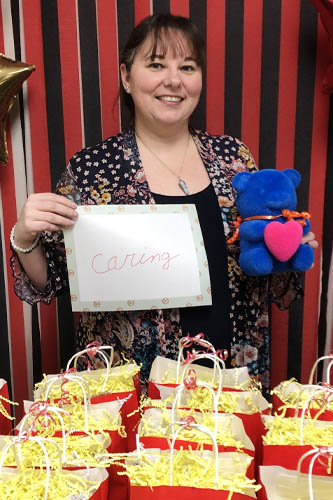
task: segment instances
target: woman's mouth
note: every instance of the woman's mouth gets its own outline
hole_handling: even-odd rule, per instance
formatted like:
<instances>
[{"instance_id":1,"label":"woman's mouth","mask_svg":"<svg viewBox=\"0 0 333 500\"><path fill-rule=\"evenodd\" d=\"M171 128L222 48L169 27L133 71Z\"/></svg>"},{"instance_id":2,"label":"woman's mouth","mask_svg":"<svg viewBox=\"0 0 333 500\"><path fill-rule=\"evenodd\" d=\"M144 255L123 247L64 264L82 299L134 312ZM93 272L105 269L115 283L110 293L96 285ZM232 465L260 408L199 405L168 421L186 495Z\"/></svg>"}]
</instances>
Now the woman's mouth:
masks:
<instances>
[{"instance_id":1,"label":"woman's mouth","mask_svg":"<svg viewBox=\"0 0 333 500\"><path fill-rule=\"evenodd\" d=\"M163 101L163 102L167 102L176 103L181 102L185 99L179 96L157 96L157 99Z\"/></svg>"}]
</instances>

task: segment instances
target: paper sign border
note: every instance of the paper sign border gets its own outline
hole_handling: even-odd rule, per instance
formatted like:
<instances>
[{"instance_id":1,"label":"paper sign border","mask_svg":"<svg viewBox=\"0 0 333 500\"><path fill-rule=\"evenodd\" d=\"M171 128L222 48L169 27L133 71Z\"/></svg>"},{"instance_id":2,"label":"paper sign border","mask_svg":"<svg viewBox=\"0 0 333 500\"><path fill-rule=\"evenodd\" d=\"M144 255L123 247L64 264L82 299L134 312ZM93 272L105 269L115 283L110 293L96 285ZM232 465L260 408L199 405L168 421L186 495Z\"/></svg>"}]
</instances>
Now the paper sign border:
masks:
<instances>
[{"instance_id":1,"label":"paper sign border","mask_svg":"<svg viewBox=\"0 0 333 500\"><path fill-rule=\"evenodd\" d=\"M76 268L75 251L75 247L72 228L63 229L65 245L72 310L74 312L123 311L157 309L187 307L203 305L211 305L212 301L211 296L211 289L209 271L207 257L199 221L196 208L194 204L152 204L150 205L81 205L77 207L78 214L100 215L101 214L134 214L185 213L189 216L195 246L196 250L199 273L201 295L195 296L163 298L121 301L80 301L79 296L79 288L77 276L74 270Z\"/></svg>"}]
</instances>

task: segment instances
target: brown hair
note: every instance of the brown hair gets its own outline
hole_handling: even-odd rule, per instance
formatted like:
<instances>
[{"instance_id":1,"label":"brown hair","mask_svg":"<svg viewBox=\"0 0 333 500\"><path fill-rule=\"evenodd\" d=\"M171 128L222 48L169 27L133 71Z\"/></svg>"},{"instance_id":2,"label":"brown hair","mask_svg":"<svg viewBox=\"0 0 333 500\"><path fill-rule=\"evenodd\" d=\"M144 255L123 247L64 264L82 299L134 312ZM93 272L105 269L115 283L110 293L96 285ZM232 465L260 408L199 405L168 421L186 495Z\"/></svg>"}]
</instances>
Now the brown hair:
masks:
<instances>
[{"instance_id":1,"label":"brown hair","mask_svg":"<svg viewBox=\"0 0 333 500\"><path fill-rule=\"evenodd\" d=\"M170 14L155 14L142 20L132 31L120 57L120 65L125 64L127 71L130 72L136 53L150 36L152 41L151 52L151 56L156 55L157 45L164 53L170 48L174 54L184 54L186 48L183 43L184 38L193 51L191 55L203 71L205 67L205 43L197 27L187 18ZM129 109L133 117L135 109L131 95L125 92L122 85L120 84L119 96L121 100ZM176 32L179 36L175 37Z\"/></svg>"}]
</instances>

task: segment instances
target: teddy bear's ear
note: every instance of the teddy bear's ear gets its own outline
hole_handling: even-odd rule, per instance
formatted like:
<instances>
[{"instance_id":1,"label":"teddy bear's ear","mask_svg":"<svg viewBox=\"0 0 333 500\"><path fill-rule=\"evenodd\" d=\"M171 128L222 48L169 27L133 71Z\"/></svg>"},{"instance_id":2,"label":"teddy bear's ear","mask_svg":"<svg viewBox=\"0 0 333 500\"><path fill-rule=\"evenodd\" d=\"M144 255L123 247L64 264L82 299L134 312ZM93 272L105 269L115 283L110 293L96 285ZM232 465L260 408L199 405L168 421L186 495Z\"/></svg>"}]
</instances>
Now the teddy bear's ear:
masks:
<instances>
[{"instance_id":1,"label":"teddy bear's ear","mask_svg":"<svg viewBox=\"0 0 333 500\"><path fill-rule=\"evenodd\" d=\"M252 174L248 172L241 172L237 174L236 174L232 182L232 185L235 190L239 193L245 190L246 187L250 177Z\"/></svg>"},{"instance_id":2,"label":"teddy bear's ear","mask_svg":"<svg viewBox=\"0 0 333 500\"><path fill-rule=\"evenodd\" d=\"M293 169L285 169L287 170L283 170L283 172L291 181L294 185L296 187L300 184L301 180L301 175L297 170Z\"/></svg>"}]
</instances>

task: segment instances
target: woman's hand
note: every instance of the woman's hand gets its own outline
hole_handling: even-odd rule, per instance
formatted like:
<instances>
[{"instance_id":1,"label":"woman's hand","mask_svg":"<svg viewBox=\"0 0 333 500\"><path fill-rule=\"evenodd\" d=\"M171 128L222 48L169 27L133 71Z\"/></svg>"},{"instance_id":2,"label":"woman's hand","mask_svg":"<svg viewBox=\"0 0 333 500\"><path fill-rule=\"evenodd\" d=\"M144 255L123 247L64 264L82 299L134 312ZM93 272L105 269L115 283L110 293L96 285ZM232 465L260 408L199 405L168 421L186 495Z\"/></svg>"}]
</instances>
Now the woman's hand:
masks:
<instances>
[{"instance_id":1,"label":"woman's hand","mask_svg":"<svg viewBox=\"0 0 333 500\"><path fill-rule=\"evenodd\" d=\"M43 231L55 231L72 226L79 215L75 210L77 206L76 204L63 196L52 193L38 193L29 196L22 210L19 218L15 227L14 239L16 245L23 247L29 247L36 238L39 233Z\"/></svg>"},{"instance_id":2,"label":"woman's hand","mask_svg":"<svg viewBox=\"0 0 333 500\"><path fill-rule=\"evenodd\" d=\"M303 244L307 244L313 248L314 249L318 248L318 241L315 240L315 236L314 233L310 231L305 235L303 237L301 243Z\"/></svg>"}]
</instances>

